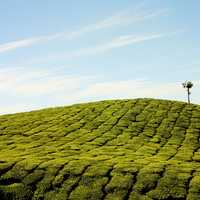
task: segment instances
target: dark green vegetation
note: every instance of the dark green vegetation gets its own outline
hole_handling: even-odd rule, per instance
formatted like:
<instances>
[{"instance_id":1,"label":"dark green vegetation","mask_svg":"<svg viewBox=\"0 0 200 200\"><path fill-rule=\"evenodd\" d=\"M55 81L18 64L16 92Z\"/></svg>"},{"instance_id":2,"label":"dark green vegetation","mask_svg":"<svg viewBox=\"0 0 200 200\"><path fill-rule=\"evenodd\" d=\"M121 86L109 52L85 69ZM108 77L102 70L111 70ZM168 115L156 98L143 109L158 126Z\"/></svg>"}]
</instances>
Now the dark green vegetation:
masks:
<instances>
[{"instance_id":1,"label":"dark green vegetation","mask_svg":"<svg viewBox=\"0 0 200 200\"><path fill-rule=\"evenodd\" d=\"M173 101L146 99L138 99L134 100L117 100L83 104L10 115L0 116L0 199L37 200L63 200L67 199L74 200L127 200L168 200L172 199L183 200L200 200L200 106Z\"/></svg>"}]
</instances>

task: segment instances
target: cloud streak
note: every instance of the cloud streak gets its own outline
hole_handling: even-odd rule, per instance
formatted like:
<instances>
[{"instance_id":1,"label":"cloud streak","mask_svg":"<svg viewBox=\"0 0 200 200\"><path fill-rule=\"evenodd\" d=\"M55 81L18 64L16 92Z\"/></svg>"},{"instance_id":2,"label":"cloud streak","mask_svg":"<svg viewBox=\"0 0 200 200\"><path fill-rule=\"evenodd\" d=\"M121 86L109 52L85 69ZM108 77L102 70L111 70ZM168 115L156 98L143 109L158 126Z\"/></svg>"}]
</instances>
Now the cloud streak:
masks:
<instances>
[{"instance_id":1,"label":"cloud streak","mask_svg":"<svg viewBox=\"0 0 200 200\"><path fill-rule=\"evenodd\" d=\"M172 36L175 32L173 33L156 33L147 35L134 35L136 34L123 35L114 38L110 41L105 42L102 44L98 44L90 47L86 47L82 48L69 52L54 53L50 54L44 58L44 57L31 60L28 61L24 64L23 62L23 65L31 65L38 63L43 63L47 61L57 60L68 59L72 59L78 57L85 56L89 56L93 55L102 54L113 50L116 49L135 44L137 44L161 38L168 37ZM13 64L16 65L16 64L17 63Z\"/></svg>"},{"instance_id":2,"label":"cloud streak","mask_svg":"<svg viewBox=\"0 0 200 200\"><path fill-rule=\"evenodd\" d=\"M8 43L0 44L0 53L2 53L15 50L19 48L28 47L38 43L48 41L56 38L58 36L56 35L49 35L51 36L47 36L35 37L21 40L9 42Z\"/></svg>"},{"instance_id":3,"label":"cloud streak","mask_svg":"<svg viewBox=\"0 0 200 200\"><path fill-rule=\"evenodd\" d=\"M52 94L58 92L76 91L76 89L80 87L83 81L88 81L92 79L92 77L86 76L83 77L78 75L74 76L75 75L68 75L64 73L62 68L60 68L60 72L58 69L52 69L50 70L40 69L12 68L13 69L1 69L0 72L0 83L1 81L0 89L0 93L7 93L8 90L10 94L33 96L45 95Z\"/></svg>"},{"instance_id":4,"label":"cloud streak","mask_svg":"<svg viewBox=\"0 0 200 200\"><path fill-rule=\"evenodd\" d=\"M64 33L59 35L69 39L73 39L77 37L81 36L87 33L99 30L113 27L118 26L125 26L134 23L143 21L156 17L163 15L167 13L167 10L149 11L137 11L137 9L130 11L129 10L123 11L120 12L103 20L87 26L77 31L71 32L70 34L66 34Z\"/></svg>"},{"instance_id":5,"label":"cloud streak","mask_svg":"<svg viewBox=\"0 0 200 200\"><path fill-rule=\"evenodd\" d=\"M138 35L140 36L134 35L125 35L118 37L114 39L110 42L91 48L81 50L78 54L90 54L103 53L109 51L113 49L122 47L137 43L141 43L147 41L156 39L167 36L164 34L154 34L150 35Z\"/></svg>"},{"instance_id":6,"label":"cloud streak","mask_svg":"<svg viewBox=\"0 0 200 200\"><path fill-rule=\"evenodd\" d=\"M167 11L165 10L151 11L146 11L135 9L131 10L121 11L105 19L99 21L94 24L88 25L79 29L80 30L69 32L64 32L43 36L34 37L20 40L13 41L2 44L0 44L0 53L4 53L6 52L13 51L19 48L23 48L49 41L57 39L73 40L91 32L97 31L103 29L108 29L113 27L126 26L130 24L138 22L147 20L167 13Z\"/></svg>"},{"instance_id":7,"label":"cloud streak","mask_svg":"<svg viewBox=\"0 0 200 200\"><path fill-rule=\"evenodd\" d=\"M112 81L104 82L98 82L91 84L83 90L78 92L71 96L73 102L78 102L76 101L82 102L86 100L91 101L108 99L112 99L143 98L156 98L186 101L186 94L182 86L181 82L168 82L170 83L152 81L144 79L135 79L131 80ZM192 93L194 97L198 97L199 92L197 87L200 86L200 80L192 80L195 85L193 89ZM200 102L198 98L192 98L193 103L198 103Z\"/></svg>"},{"instance_id":8,"label":"cloud streak","mask_svg":"<svg viewBox=\"0 0 200 200\"><path fill-rule=\"evenodd\" d=\"M121 48L126 46L131 45L138 43L142 43L148 41L157 39L165 37L166 37L171 34L160 34L142 35L123 35L115 38L108 42L101 44L99 44L95 46L83 48L76 50L72 52L56 54L52 55L47 58L44 58L48 60L52 59L73 58L75 57L92 55L99 54L103 53L108 52L114 49Z\"/></svg>"},{"instance_id":9,"label":"cloud streak","mask_svg":"<svg viewBox=\"0 0 200 200\"><path fill-rule=\"evenodd\" d=\"M3 44L0 45L0 53L3 53L9 51L16 50L14 49L25 47L30 46L40 41L39 39L35 38L29 38L31 39L27 39L16 41L10 42Z\"/></svg>"},{"instance_id":10,"label":"cloud streak","mask_svg":"<svg viewBox=\"0 0 200 200\"><path fill-rule=\"evenodd\" d=\"M101 76L88 76L73 74L75 75L70 75L62 70L54 69L50 70L18 68L13 69L0 69L0 94L1 98L0 111L2 113L7 113L18 112L52 106L58 106L76 103L93 101L106 99L137 98L150 97L167 99L186 100L186 93L181 85L182 81L178 82L170 82L168 83L152 81L145 79L117 80L103 81ZM198 86L200 86L200 80L192 80L194 84L194 88L192 89L192 102L199 103L199 95Z\"/></svg>"}]
</instances>

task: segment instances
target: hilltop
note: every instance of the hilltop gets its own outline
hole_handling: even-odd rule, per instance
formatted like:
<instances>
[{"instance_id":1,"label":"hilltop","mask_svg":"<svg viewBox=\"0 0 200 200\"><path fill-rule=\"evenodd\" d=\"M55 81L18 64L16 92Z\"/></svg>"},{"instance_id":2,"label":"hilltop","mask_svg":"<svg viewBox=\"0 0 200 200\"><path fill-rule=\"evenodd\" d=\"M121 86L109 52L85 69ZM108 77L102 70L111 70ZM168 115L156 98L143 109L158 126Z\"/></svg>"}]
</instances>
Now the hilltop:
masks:
<instances>
[{"instance_id":1,"label":"hilltop","mask_svg":"<svg viewBox=\"0 0 200 200\"><path fill-rule=\"evenodd\" d=\"M200 199L200 106L174 101L150 99L136 99L134 100L113 100L82 104L64 107L53 108L24 113L0 116L0 199L37 200L63 200L67 199L74 200L156 200L182 199L193 200Z\"/></svg>"}]
</instances>

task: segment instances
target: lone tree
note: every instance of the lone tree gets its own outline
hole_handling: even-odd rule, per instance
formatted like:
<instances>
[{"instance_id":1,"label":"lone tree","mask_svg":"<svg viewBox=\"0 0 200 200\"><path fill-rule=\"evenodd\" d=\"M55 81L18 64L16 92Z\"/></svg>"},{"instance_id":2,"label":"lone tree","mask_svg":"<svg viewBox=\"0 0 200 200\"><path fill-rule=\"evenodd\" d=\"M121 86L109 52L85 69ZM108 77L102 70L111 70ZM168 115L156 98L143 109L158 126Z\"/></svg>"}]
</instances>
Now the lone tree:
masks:
<instances>
[{"instance_id":1,"label":"lone tree","mask_svg":"<svg viewBox=\"0 0 200 200\"><path fill-rule=\"evenodd\" d=\"M193 86L193 83L190 81L184 81L186 82L182 83L183 87L187 89L188 100L188 104L190 104L190 94L191 94L190 90Z\"/></svg>"}]
</instances>

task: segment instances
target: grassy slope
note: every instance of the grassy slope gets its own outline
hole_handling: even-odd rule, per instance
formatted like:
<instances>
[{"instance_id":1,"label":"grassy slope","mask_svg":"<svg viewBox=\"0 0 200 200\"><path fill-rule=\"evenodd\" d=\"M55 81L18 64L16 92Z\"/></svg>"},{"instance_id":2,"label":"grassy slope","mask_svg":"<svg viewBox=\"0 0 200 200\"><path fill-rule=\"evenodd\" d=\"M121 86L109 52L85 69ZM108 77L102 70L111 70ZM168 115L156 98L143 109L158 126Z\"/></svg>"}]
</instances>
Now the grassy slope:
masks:
<instances>
[{"instance_id":1,"label":"grassy slope","mask_svg":"<svg viewBox=\"0 0 200 200\"><path fill-rule=\"evenodd\" d=\"M13 199L26 200L33 199L62 200L69 199L74 200L85 199L92 200L105 199L122 200L181 199L196 200L200 198L200 106L186 104L181 102L147 99L138 99L134 100L119 100L107 101L56 108L17 114L0 116L0 199Z\"/></svg>"}]
</instances>

